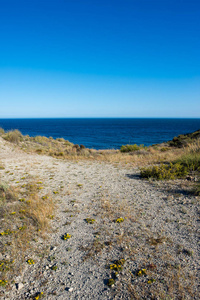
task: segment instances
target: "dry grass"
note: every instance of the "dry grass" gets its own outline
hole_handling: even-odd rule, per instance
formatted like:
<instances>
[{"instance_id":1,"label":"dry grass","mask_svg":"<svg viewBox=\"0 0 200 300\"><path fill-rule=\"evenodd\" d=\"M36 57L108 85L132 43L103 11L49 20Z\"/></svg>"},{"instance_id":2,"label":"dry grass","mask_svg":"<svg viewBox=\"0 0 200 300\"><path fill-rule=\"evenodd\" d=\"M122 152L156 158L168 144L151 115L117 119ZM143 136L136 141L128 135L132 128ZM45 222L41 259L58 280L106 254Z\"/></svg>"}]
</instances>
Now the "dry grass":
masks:
<instances>
[{"instance_id":1,"label":"dry grass","mask_svg":"<svg viewBox=\"0 0 200 300\"><path fill-rule=\"evenodd\" d=\"M124 165L129 164L132 166L142 166L151 164L159 162L172 161L176 159L184 153L184 149L166 147L166 144L160 145L152 146L141 150L123 153L119 150L102 150L88 149L81 145L75 145L66 140L62 138L54 139L41 136L31 137L27 136L23 136L18 130L14 130L6 133L2 133L1 136L8 141L15 143L19 145L21 149L29 153L34 153L48 155L59 159L80 160L90 160L105 161L111 163L121 164Z\"/></svg>"},{"instance_id":2,"label":"dry grass","mask_svg":"<svg viewBox=\"0 0 200 300\"><path fill-rule=\"evenodd\" d=\"M10 267L0 272L0 279L7 280L9 285L15 276L15 275L20 273L26 261L25 257L30 251L34 256L34 253L37 249L37 239L44 239L46 234L50 228L50 221L48 216L53 214L54 209L54 205L51 199L47 198L43 199L39 194L35 183L30 183L21 191L14 187L10 187L3 185L0 186L0 249L3 256L8 258L1 261Z\"/></svg>"}]
</instances>

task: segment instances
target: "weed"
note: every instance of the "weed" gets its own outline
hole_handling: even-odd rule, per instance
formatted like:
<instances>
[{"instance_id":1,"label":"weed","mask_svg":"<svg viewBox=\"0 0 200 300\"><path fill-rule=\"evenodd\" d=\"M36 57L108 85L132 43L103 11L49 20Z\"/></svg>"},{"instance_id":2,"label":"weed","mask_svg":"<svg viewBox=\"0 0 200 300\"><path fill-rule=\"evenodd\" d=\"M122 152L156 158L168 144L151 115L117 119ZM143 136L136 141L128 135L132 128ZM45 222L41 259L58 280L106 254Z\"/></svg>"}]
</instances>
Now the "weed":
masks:
<instances>
[{"instance_id":1,"label":"weed","mask_svg":"<svg viewBox=\"0 0 200 300\"><path fill-rule=\"evenodd\" d=\"M114 286L115 282L116 281L112 278L110 278L107 283L108 286L110 287Z\"/></svg>"},{"instance_id":2,"label":"weed","mask_svg":"<svg viewBox=\"0 0 200 300\"><path fill-rule=\"evenodd\" d=\"M71 238L71 235L67 233L63 235L62 238L63 240L67 240Z\"/></svg>"},{"instance_id":3,"label":"weed","mask_svg":"<svg viewBox=\"0 0 200 300\"><path fill-rule=\"evenodd\" d=\"M146 270L147 269L141 269L136 272L136 276L138 276L141 277L139 276L147 275Z\"/></svg>"},{"instance_id":4,"label":"weed","mask_svg":"<svg viewBox=\"0 0 200 300\"><path fill-rule=\"evenodd\" d=\"M28 259L27 262L29 265L35 264L35 263L33 259Z\"/></svg>"},{"instance_id":5,"label":"weed","mask_svg":"<svg viewBox=\"0 0 200 300\"><path fill-rule=\"evenodd\" d=\"M7 280L0 280L0 286L6 286L8 282Z\"/></svg>"},{"instance_id":6,"label":"weed","mask_svg":"<svg viewBox=\"0 0 200 300\"><path fill-rule=\"evenodd\" d=\"M122 145L120 149L121 152L124 153L136 151L141 149L144 148L144 145L142 145L138 146L137 144L131 145L130 145L126 144L128 145Z\"/></svg>"},{"instance_id":7,"label":"weed","mask_svg":"<svg viewBox=\"0 0 200 300\"><path fill-rule=\"evenodd\" d=\"M33 296L32 296L34 300L38 300L44 297L44 293L43 292L39 292L37 293Z\"/></svg>"},{"instance_id":8,"label":"weed","mask_svg":"<svg viewBox=\"0 0 200 300\"><path fill-rule=\"evenodd\" d=\"M54 215L48 215L48 218L52 220L54 219Z\"/></svg>"},{"instance_id":9,"label":"weed","mask_svg":"<svg viewBox=\"0 0 200 300\"><path fill-rule=\"evenodd\" d=\"M112 265L111 263L109 266L110 271L111 270L113 270L118 272L122 270L122 267L125 261L124 259L119 259L121 260L115 260Z\"/></svg>"},{"instance_id":10,"label":"weed","mask_svg":"<svg viewBox=\"0 0 200 300\"><path fill-rule=\"evenodd\" d=\"M86 223L91 224L93 224L95 221L95 219L87 218L85 219Z\"/></svg>"},{"instance_id":11,"label":"weed","mask_svg":"<svg viewBox=\"0 0 200 300\"><path fill-rule=\"evenodd\" d=\"M115 221L115 223L119 223L124 222L124 220L121 216L119 219L118 217Z\"/></svg>"}]
</instances>

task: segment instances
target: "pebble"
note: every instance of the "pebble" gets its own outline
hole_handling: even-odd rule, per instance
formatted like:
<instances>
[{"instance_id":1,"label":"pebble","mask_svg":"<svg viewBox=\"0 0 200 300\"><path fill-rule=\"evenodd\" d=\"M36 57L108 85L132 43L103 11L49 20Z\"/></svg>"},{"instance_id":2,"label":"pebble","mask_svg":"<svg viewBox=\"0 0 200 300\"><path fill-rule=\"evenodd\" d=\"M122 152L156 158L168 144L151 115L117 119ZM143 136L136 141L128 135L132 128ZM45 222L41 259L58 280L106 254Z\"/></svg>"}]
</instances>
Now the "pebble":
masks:
<instances>
[{"instance_id":1,"label":"pebble","mask_svg":"<svg viewBox=\"0 0 200 300\"><path fill-rule=\"evenodd\" d=\"M17 283L16 286L17 290L21 290L23 287L24 286L23 283Z\"/></svg>"}]
</instances>

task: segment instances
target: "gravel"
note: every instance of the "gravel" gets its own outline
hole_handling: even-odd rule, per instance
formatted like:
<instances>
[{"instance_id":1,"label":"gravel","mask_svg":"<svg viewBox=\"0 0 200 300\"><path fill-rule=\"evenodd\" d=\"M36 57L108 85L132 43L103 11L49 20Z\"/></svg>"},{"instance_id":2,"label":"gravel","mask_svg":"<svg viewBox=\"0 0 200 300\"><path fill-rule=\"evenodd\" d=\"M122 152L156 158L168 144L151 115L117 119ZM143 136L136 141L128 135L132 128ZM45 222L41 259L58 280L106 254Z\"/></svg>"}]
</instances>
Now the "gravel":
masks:
<instances>
[{"instance_id":1,"label":"gravel","mask_svg":"<svg viewBox=\"0 0 200 300\"><path fill-rule=\"evenodd\" d=\"M139 178L139 170L103 162L91 161L66 161L44 156L32 154L27 154L6 142L0 138L0 161L6 167L1 172L1 181L9 184L11 177L6 171L13 171L12 184L17 185L16 181L21 181L22 177L26 172L32 177L43 182L43 188L41 195L50 194L57 204L57 210L52 221L52 232L47 234L47 239L37 242L47 246L47 254L42 258L36 255L35 265L31 265L24 269L17 279L17 284L10 284L10 289L0 288L2 299L32 299L42 292L43 299L168 299L198 299L199 251L198 235L199 225L199 197L192 196L182 187L185 182L180 180L169 182L149 182ZM123 267L117 274L108 267L120 258L125 260ZM114 285L110 288L107 284L110 278L114 278ZM63 241L62 236L67 233L71 234L71 238ZM136 275L141 268L146 270L143 276ZM92 224L88 224L85 218L91 218L96 221ZM123 222L115 223L119 217L123 218ZM53 266L57 266L56 270L52 270Z\"/></svg>"}]
</instances>

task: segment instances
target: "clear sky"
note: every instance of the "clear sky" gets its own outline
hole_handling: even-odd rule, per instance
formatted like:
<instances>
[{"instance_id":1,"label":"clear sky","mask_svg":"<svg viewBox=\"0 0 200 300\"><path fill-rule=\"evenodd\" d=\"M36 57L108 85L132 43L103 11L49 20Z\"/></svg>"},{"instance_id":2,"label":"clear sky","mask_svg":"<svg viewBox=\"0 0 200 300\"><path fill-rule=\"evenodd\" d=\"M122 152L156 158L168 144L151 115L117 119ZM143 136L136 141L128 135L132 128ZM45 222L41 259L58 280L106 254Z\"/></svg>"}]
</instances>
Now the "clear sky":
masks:
<instances>
[{"instance_id":1,"label":"clear sky","mask_svg":"<svg viewBox=\"0 0 200 300\"><path fill-rule=\"evenodd\" d=\"M22 0L0 0L0 118L15 117L200 117L200 0L194 0Z\"/></svg>"}]
</instances>

